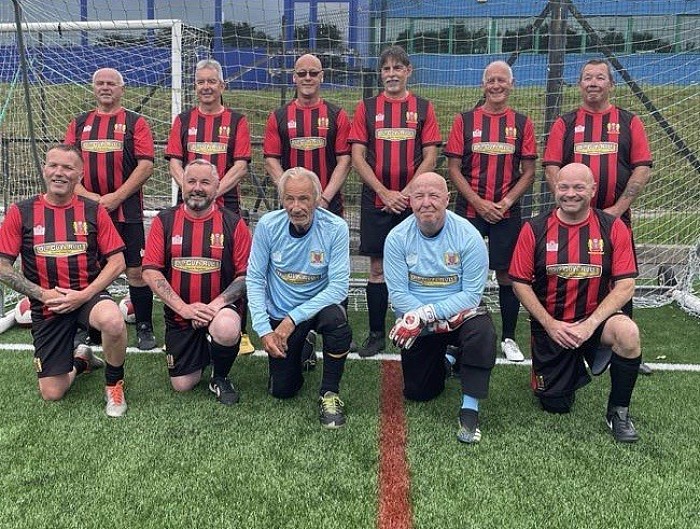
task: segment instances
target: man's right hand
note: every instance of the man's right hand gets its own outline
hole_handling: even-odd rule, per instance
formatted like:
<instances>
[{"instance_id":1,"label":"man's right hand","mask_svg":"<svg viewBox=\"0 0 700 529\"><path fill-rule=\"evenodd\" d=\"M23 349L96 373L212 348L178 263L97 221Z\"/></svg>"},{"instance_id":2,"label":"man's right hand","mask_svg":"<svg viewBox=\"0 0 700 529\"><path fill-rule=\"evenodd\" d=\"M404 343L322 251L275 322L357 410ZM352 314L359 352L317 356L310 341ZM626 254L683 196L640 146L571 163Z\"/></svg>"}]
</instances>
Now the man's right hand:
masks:
<instances>
[{"instance_id":1,"label":"man's right hand","mask_svg":"<svg viewBox=\"0 0 700 529\"><path fill-rule=\"evenodd\" d=\"M409 198L400 192L396 191L387 190L384 192L379 194L380 198L384 204L383 210L396 214L402 213L409 205Z\"/></svg>"},{"instance_id":2,"label":"man's right hand","mask_svg":"<svg viewBox=\"0 0 700 529\"><path fill-rule=\"evenodd\" d=\"M281 336L274 332L271 332L261 337L263 348L271 357L278 358L286 358L286 341L281 338Z\"/></svg>"}]
</instances>

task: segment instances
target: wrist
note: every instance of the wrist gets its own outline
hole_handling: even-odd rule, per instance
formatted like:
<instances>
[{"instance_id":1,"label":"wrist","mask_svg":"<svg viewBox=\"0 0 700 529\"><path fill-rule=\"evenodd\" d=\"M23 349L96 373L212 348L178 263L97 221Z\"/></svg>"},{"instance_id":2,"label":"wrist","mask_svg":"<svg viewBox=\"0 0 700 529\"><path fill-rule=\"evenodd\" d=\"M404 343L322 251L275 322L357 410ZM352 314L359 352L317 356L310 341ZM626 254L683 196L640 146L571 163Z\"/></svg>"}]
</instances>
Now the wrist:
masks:
<instances>
[{"instance_id":1,"label":"wrist","mask_svg":"<svg viewBox=\"0 0 700 529\"><path fill-rule=\"evenodd\" d=\"M330 204L330 200L328 199L323 195L321 195L319 200L324 204L327 206L331 205Z\"/></svg>"}]
</instances>

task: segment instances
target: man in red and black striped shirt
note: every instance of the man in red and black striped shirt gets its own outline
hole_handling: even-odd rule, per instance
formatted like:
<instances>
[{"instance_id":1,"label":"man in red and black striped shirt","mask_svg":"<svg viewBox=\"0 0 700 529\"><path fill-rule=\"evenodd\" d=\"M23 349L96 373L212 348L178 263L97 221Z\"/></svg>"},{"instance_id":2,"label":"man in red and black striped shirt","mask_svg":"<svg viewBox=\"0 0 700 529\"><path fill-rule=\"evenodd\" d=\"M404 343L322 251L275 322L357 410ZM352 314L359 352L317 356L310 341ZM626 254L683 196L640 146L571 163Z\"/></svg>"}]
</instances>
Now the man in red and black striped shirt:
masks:
<instances>
[{"instance_id":1,"label":"man in red and black striped shirt","mask_svg":"<svg viewBox=\"0 0 700 529\"><path fill-rule=\"evenodd\" d=\"M350 129L350 122L346 113L343 109L321 98L321 84L323 80L323 72L320 60L313 55L307 54L300 57L295 64L293 77L297 92L297 98L271 113L267 122L263 143L266 170L276 185L285 170L294 167L303 167L312 171L319 177L322 188L319 205L342 217L343 212L342 188L350 169L350 147L347 140Z\"/></svg>"},{"instance_id":2,"label":"man in red and black striped shirt","mask_svg":"<svg viewBox=\"0 0 700 529\"><path fill-rule=\"evenodd\" d=\"M384 50L379 58L379 70L384 89L380 95L361 101L355 109L349 141L352 145L351 152L353 167L363 181L361 202L360 235L360 253L370 257L370 268L366 294L369 317L369 335L358 354L362 356L373 356L385 349L385 321L388 304L388 293L383 273L383 248L386 237L392 228L411 215L409 204L410 184L414 177L434 169L441 140L439 128L432 103L407 91L407 83L413 71L408 54L400 46L393 46Z\"/></svg>"},{"instance_id":3,"label":"man in red and black striped shirt","mask_svg":"<svg viewBox=\"0 0 700 529\"><path fill-rule=\"evenodd\" d=\"M245 278L252 239L245 222L233 211L218 206L215 202L219 185L217 167L205 160L197 159L186 165L183 177L183 190L184 203L162 212L155 219L150 230L144 264L144 277L153 290L165 302L166 344L166 357L172 387L177 391L190 391L200 380L204 369L211 363L214 367L209 387L223 405L233 405L239 400L239 394L227 377L239 351L241 331L241 315L244 310Z\"/></svg>"},{"instance_id":4,"label":"man in red and black striped shirt","mask_svg":"<svg viewBox=\"0 0 700 529\"><path fill-rule=\"evenodd\" d=\"M202 158L217 166L220 181L216 203L240 214L240 195L239 184L247 175L251 152L249 127L245 116L223 105L223 95L225 84L221 65L217 60L205 59L197 63L195 70L195 90L199 105L178 115L175 119L170 133L164 157L169 160L169 172L181 190L185 166L194 159Z\"/></svg>"},{"instance_id":5,"label":"man in red and black striped shirt","mask_svg":"<svg viewBox=\"0 0 700 529\"><path fill-rule=\"evenodd\" d=\"M574 163L561 168L554 183L556 209L530 220L523 226L516 245L509 272L518 298L531 315L532 389L546 411L557 413L568 413L575 399L575 391L591 381L584 362L584 355L595 355L600 346L613 348L610 366L611 387L605 419L618 442L634 442L639 440L628 410L641 359L639 331L636 324L620 310L634 293L637 272L630 232L621 220L601 210L590 207L596 188L592 172L584 164Z\"/></svg>"},{"instance_id":6,"label":"man in red and black striped shirt","mask_svg":"<svg viewBox=\"0 0 700 529\"><path fill-rule=\"evenodd\" d=\"M151 130L144 117L120 106L125 89L123 76L116 69L102 68L93 73L93 90L97 103L97 108L76 117L68 126L64 142L81 149L84 168L84 179L76 187L76 193L99 202L106 208L126 245L125 257L127 267L126 272L130 296L135 311L138 348L144 350L153 349L156 345L152 324L153 295L142 278L141 261L145 245L145 238L143 222L143 187L153 173L154 147Z\"/></svg>"},{"instance_id":7,"label":"man in red and black striped shirt","mask_svg":"<svg viewBox=\"0 0 700 529\"><path fill-rule=\"evenodd\" d=\"M597 190L594 206L622 219L631 230L631 218L630 207L641 193L651 176L652 158L644 126L640 118L632 113L611 104L610 96L614 88L613 72L608 62L594 58L583 65L578 83L582 100L581 107L558 118L551 128L543 159L545 174L551 190L559 168L571 162L583 163L591 169L596 180ZM622 310L632 317L632 299ZM642 374L651 374L651 369L642 363Z\"/></svg>"},{"instance_id":8,"label":"man in red and black striped shirt","mask_svg":"<svg viewBox=\"0 0 700 529\"><path fill-rule=\"evenodd\" d=\"M34 346L34 366L39 378L39 389L43 400L61 400L79 374L105 365L104 361L94 356L89 348L74 355L73 344L78 325L89 330L92 338L102 342L106 363L106 414L116 418L124 414L127 408L123 391L124 365L127 336L125 322L117 305L105 290L125 268L124 245L105 208L96 202L74 194L75 187L84 174L81 154L73 146L62 144L48 149L43 173L47 192L10 206L0 229L0 281L30 298L32 310L32 334ZM21 255L21 272L13 268L13 262Z\"/></svg>"},{"instance_id":9,"label":"man in red and black striped shirt","mask_svg":"<svg viewBox=\"0 0 700 529\"><path fill-rule=\"evenodd\" d=\"M509 361L524 361L524 356L514 339L520 305L508 276L508 269L521 224L520 198L532 185L535 175L536 143L533 122L526 116L508 107L508 99L514 85L513 72L505 61L495 61L485 68L482 82L484 105L456 115L445 150L450 177L459 192L456 201L455 211L469 220L489 242L489 267L495 271L499 287L499 302L502 319L502 333L501 350Z\"/></svg>"}]
</instances>

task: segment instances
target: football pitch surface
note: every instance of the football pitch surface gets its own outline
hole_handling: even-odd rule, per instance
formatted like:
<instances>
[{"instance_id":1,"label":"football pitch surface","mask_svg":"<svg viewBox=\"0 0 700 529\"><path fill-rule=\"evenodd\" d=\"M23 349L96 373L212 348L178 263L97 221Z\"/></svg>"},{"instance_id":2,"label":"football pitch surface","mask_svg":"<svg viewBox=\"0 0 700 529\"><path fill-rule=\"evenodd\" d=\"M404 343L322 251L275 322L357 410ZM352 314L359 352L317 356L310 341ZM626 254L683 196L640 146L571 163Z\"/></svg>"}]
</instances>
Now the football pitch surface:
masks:
<instances>
[{"instance_id":1,"label":"football pitch surface","mask_svg":"<svg viewBox=\"0 0 700 529\"><path fill-rule=\"evenodd\" d=\"M481 403L480 420L483 437L479 446L462 445L456 440L459 382L451 378L443 395L428 403L402 402L399 363L390 354L379 361L348 360L341 390L349 422L343 430L324 431L319 427L317 399L322 363L308 377L298 397L280 402L266 394L267 362L260 354L238 358L231 375L242 396L240 404L227 408L217 403L204 383L185 395L171 391L162 353L128 354L126 369L128 412L122 419L110 419L104 413L102 370L80 377L63 401L48 404L39 399L26 330L3 334L0 357L0 528L393 528L700 528L700 396L699 323L676 309L666 308L634 312L641 329L645 359L658 367L652 376L639 378L631 409L642 440L632 445L615 444L603 420L610 379L606 373L578 392L573 413L561 416L542 413L530 393L528 366L500 363L493 371L490 397ZM658 362L669 362L676 370L666 369ZM527 332L526 322L520 322L519 333Z\"/></svg>"}]
</instances>

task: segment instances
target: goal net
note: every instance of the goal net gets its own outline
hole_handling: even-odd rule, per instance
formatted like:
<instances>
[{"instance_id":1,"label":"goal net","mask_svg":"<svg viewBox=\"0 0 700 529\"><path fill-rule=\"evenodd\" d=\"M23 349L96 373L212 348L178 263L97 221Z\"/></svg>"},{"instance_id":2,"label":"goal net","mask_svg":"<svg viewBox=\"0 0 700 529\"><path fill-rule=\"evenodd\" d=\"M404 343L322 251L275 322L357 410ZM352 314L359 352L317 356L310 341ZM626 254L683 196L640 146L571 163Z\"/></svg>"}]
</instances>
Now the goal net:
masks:
<instances>
[{"instance_id":1,"label":"goal net","mask_svg":"<svg viewBox=\"0 0 700 529\"><path fill-rule=\"evenodd\" d=\"M617 80L612 103L637 113L645 124L655 162L651 180L633 207L633 224L640 265L636 306L651 306L670 302L682 293L697 296L698 276L689 262L700 238L700 34L700 11L690 2L561 0L528 2L441 0L360 0L296 3L293 12L284 12L284 0L256 2L249 0L213 2L195 0L185 3L155 2L157 12L148 14L149 0L134 1L56 0L50 4L36 0L23 0L24 22L29 24L25 40L30 62L30 87L38 138L61 137L70 117L93 106L89 77L97 65L115 66L124 72L128 85L124 106L144 112L152 124L159 150L167 139L175 96L170 28L96 26L65 31L65 27L39 31L30 24L65 18L79 19L79 5L86 3L89 18L108 20L108 24L154 16L182 19L182 106L195 103L188 95L187 67L203 54L222 61L229 90L224 94L225 104L245 113L251 126L253 157L249 178L242 187L243 203L253 219L276 205L275 188L265 179L261 144L267 114L295 96L291 73L295 57L308 51L318 54L324 67L323 97L343 106L351 116L359 99L378 93L377 56L386 44L400 44L409 51L414 70L408 85L412 91L433 101L444 140L456 114L477 105L481 97L480 81L483 68L494 59L511 61L517 85L509 100L512 107L528 115L535 124L541 158L550 124L556 116L579 106L577 75L583 63L590 58L606 58L614 62ZM27 120L16 53L3 53L0 68L1 169L10 182L3 188L6 203L29 191L29 183L37 184L27 140ZM368 271L367 262L356 255L359 244L359 178L352 171L344 188L346 218L350 226L353 266L352 307L364 309L362 281ZM155 176L146 188L146 207L157 208L170 199L166 162L158 156ZM536 214L552 205L543 182L543 169L538 166L536 183L523 200L525 215ZM16 31L8 27L2 46L16 46ZM488 301L495 305L498 298L494 281L489 282ZM0 22L11 22L10 9L0 6ZM446 162L441 156L437 170L447 176ZM547 76L552 70L561 72L556 80ZM218 3L223 12L213 12Z\"/></svg>"}]
</instances>

